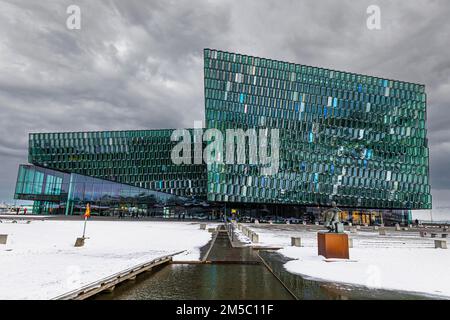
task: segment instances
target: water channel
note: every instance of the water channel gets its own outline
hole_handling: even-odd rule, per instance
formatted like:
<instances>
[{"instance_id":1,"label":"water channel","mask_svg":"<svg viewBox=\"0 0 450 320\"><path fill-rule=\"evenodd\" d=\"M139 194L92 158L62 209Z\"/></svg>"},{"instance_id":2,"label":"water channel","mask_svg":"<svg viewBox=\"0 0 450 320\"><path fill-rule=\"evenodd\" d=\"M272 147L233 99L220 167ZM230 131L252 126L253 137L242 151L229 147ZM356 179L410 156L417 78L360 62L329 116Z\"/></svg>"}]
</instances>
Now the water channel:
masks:
<instances>
[{"instance_id":1,"label":"water channel","mask_svg":"<svg viewBox=\"0 0 450 320\"><path fill-rule=\"evenodd\" d=\"M111 293L103 293L94 297L94 299L132 299L136 300L161 299L254 299L293 299L293 297L277 279L261 262L255 251L249 248L232 248L226 232L219 232L212 248L206 259L212 263L198 264L172 264L160 268L151 274L138 277L134 282L128 282L119 286Z\"/></svg>"},{"instance_id":2,"label":"water channel","mask_svg":"<svg viewBox=\"0 0 450 320\"><path fill-rule=\"evenodd\" d=\"M120 285L111 293L101 293L91 298L101 300L160 300L211 299L215 300L230 299L235 300L252 299L256 300L299 299L424 299L423 296L400 292L381 290L370 290L363 287L349 286L307 279L298 275L291 274L284 269L283 264L289 260L275 251L257 251L247 247L239 248L233 248L224 229L213 238L212 242L200 250L208 263L182 264L175 263L156 268L152 272L138 276L135 281L126 282Z\"/></svg>"}]
</instances>

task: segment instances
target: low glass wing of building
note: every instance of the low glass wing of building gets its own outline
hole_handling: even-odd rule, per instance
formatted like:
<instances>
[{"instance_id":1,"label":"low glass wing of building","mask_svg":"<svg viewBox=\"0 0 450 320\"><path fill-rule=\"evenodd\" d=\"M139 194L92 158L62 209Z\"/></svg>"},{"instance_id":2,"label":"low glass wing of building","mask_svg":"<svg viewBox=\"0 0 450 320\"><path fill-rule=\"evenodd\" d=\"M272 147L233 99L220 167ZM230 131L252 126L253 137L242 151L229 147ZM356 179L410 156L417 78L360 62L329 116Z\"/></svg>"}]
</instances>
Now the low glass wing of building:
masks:
<instances>
[{"instance_id":1,"label":"low glass wing of building","mask_svg":"<svg viewBox=\"0 0 450 320\"><path fill-rule=\"evenodd\" d=\"M38 201L43 201L56 202L67 201L69 190L70 178L70 174L65 173L45 168L37 167L33 165L21 165L19 166L14 199Z\"/></svg>"},{"instance_id":2,"label":"low glass wing of building","mask_svg":"<svg viewBox=\"0 0 450 320\"><path fill-rule=\"evenodd\" d=\"M121 213L134 211L150 215L152 212L163 211L163 208L182 206L190 200L188 198L118 183L72 173L68 173L32 165L20 165L15 192L15 199L35 201L33 213L74 214L82 214L89 202L93 212L103 215L116 215Z\"/></svg>"}]
</instances>

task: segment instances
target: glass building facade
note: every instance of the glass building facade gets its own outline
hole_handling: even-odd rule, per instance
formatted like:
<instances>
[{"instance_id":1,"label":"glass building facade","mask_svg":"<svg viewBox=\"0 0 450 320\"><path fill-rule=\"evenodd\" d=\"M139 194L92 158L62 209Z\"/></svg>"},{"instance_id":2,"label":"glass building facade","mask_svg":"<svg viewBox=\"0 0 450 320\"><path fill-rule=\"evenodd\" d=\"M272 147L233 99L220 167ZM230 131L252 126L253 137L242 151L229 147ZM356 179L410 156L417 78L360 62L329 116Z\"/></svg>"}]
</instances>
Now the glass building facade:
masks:
<instances>
[{"instance_id":1,"label":"glass building facade","mask_svg":"<svg viewBox=\"0 0 450 320\"><path fill-rule=\"evenodd\" d=\"M31 133L29 137L29 162L35 166L20 166L15 198L35 201L37 209L54 208L68 212L76 212L88 202L101 207L117 208L124 204L129 207L140 203L147 208L157 205L164 206L167 199L184 202L188 199L208 200L213 205L228 208L241 208L243 212L265 212L269 214L308 214L308 209L329 206L333 200L341 207L346 208L345 219L367 223L373 221L380 212L388 212L395 219L408 220L409 209L431 209L431 199L429 181L429 155L426 122L426 97L424 85L393 80L213 50L204 49L204 84L206 129L218 129L224 133L228 129L280 130L279 171L270 175L260 173L264 165L249 163L231 163L195 164L174 164L170 156L177 141L171 141L172 129L87 132ZM243 150L248 159L249 149Z\"/></svg>"},{"instance_id":2,"label":"glass building facade","mask_svg":"<svg viewBox=\"0 0 450 320\"><path fill-rule=\"evenodd\" d=\"M21 165L19 169L15 193L16 198L35 201L33 211L35 213L73 214L83 213L88 202L96 213L102 212L109 215L116 211L126 208L127 210L131 207L149 214L153 209L185 204L189 199L165 193L118 183L73 173L71 174L32 165Z\"/></svg>"},{"instance_id":3,"label":"glass building facade","mask_svg":"<svg viewBox=\"0 0 450 320\"><path fill-rule=\"evenodd\" d=\"M200 198L206 198L206 167L201 164L185 165L187 164L176 165L172 163L171 152L176 143L170 140L173 129L155 130L115 131L91 132L30 133L29 138L29 163L52 169L94 177L134 186L141 188L159 191L180 196L192 196Z\"/></svg>"},{"instance_id":4,"label":"glass building facade","mask_svg":"<svg viewBox=\"0 0 450 320\"><path fill-rule=\"evenodd\" d=\"M429 158L426 123L426 93L423 85L368 76L213 50L205 49L204 60L205 112L207 128L216 128L223 132L227 129L275 128L280 130L280 168L277 174L266 176L260 174L261 166L250 164L211 164L208 169L208 200L213 201L241 203L268 203L318 205L329 206L333 200L340 206L350 207L427 209L431 207L428 164Z\"/></svg>"}]
</instances>

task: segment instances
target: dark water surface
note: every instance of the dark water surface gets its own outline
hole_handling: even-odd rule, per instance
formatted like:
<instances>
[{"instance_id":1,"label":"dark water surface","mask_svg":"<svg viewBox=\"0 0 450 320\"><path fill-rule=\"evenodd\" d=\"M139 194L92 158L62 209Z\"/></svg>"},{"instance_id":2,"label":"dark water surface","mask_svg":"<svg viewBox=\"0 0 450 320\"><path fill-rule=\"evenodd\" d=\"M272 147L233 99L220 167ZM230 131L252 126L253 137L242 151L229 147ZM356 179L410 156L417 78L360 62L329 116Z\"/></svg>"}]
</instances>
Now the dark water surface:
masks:
<instances>
[{"instance_id":1,"label":"dark water surface","mask_svg":"<svg viewBox=\"0 0 450 320\"><path fill-rule=\"evenodd\" d=\"M291 299L295 298L303 300L328 299L422 299L426 297L409 293L384 290L373 290L363 287L336 284L309 279L287 272L283 266L289 259L274 251L256 251L250 248L233 248L226 232L219 232L210 251L208 253L209 245L202 248L201 252L210 263L204 264L172 264L155 268L153 272L141 275L134 281L126 282L120 285L111 293L102 293L92 298L109 300L120 299L148 300L215 299L213 300L232 299L241 300L245 299L264 300ZM269 267L273 272L269 272ZM289 292L285 287L289 288Z\"/></svg>"},{"instance_id":2,"label":"dark water surface","mask_svg":"<svg viewBox=\"0 0 450 320\"><path fill-rule=\"evenodd\" d=\"M219 232L212 248L206 260L213 262L206 264L173 264L160 268L149 274L138 277L136 281L125 283L119 286L111 293L104 293L97 295L93 299L134 299L138 300L157 299L266 299L274 300L279 299L292 299L294 298L263 264L255 252L249 248L232 248L226 232Z\"/></svg>"},{"instance_id":3,"label":"dark water surface","mask_svg":"<svg viewBox=\"0 0 450 320\"><path fill-rule=\"evenodd\" d=\"M291 273L284 268L284 264L290 260L292 260L274 251L260 251L259 255L273 272L294 295L298 300L415 300L430 299L432 297L417 293L377 289L372 289L362 286L350 285L312 279Z\"/></svg>"},{"instance_id":4,"label":"dark water surface","mask_svg":"<svg viewBox=\"0 0 450 320\"><path fill-rule=\"evenodd\" d=\"M139 279L134 283L129 282L116 288L113 293L97 295L96 299L134 299L138 300L157 299L169 300L174 299L293 299L287 291L263 265L213 264L172 264L165 267L148 277Z\"/></svg>"}]
</instances>

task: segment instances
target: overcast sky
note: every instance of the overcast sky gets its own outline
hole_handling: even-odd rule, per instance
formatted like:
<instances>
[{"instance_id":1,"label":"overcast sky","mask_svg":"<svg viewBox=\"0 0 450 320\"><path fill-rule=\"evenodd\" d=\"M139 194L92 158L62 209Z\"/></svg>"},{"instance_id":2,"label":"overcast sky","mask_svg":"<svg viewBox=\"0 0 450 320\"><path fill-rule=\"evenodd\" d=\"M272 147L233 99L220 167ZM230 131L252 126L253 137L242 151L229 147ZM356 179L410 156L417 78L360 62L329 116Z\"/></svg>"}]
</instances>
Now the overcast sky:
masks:
<instances>
[{"instance_id":1,"label":"overcast sky","mask_svg":"<svg viewBox=\"0 0 450 320\"><path fill-rule=\"evenodd\" d=\"M305 0L174 1L112 1L70 1L0 0L0 201L12 201L18 165L27 162L27 141L29 132L138 129L180 127L193 127L193 120L204 119L202 49L206 47L293 62L425 84L428 96L428 133L431 149L431 179L434 207L450 206L450 110L450 5L448 1L412 0L381 1ZM67 7L73 3L81 8L81 30L70 30L66 28ZM366 9L373 3L381 8L381 30L368 30Z\"/></svg>"}]
</instances>

